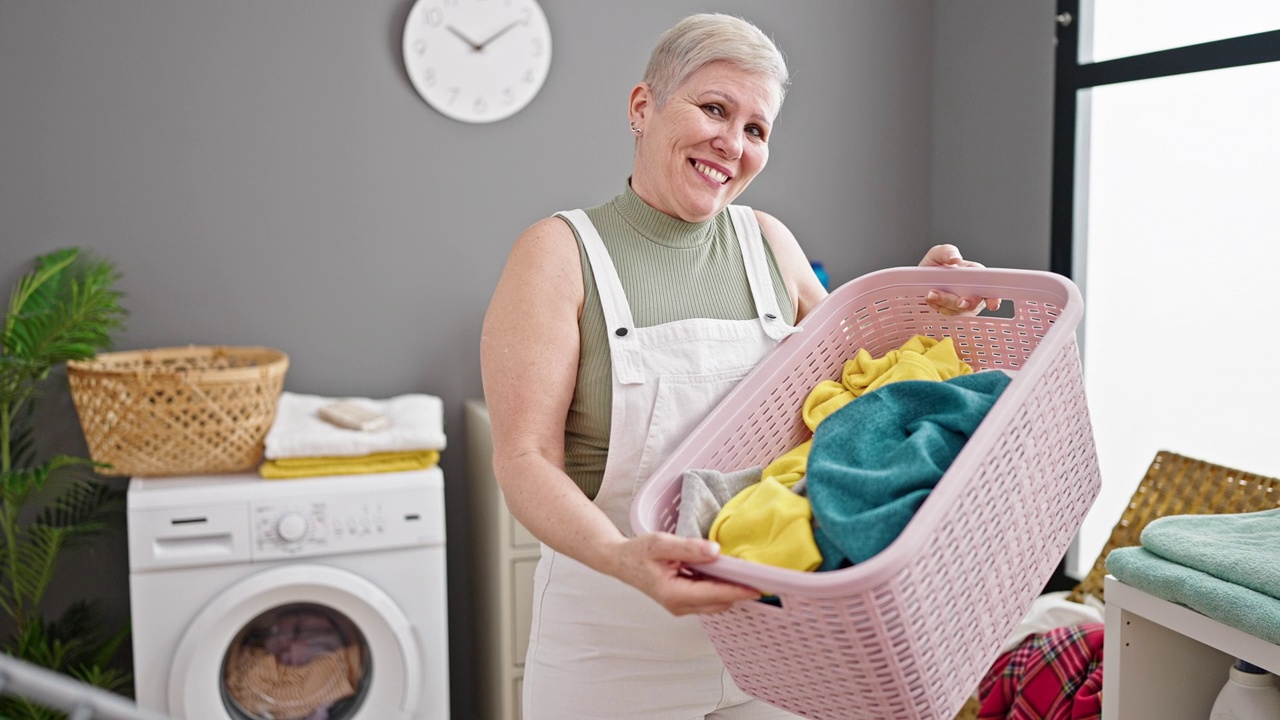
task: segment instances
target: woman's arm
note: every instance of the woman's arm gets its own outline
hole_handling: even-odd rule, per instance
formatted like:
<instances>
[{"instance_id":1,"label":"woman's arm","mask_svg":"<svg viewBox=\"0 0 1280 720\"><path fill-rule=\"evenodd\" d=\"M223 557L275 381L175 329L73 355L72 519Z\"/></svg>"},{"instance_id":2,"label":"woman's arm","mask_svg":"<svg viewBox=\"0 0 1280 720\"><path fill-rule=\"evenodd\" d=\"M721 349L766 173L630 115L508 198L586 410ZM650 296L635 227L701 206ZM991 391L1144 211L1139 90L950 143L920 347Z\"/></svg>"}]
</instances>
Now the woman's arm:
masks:
<instances>
[{"instance_id":1,"label":"woman's arm","mask_svg":"<svg viewBox=\"0 0 1280 720\"><path fill-rule=\"evenodd\" d=\"M581 262L573 231L559 218L548 218L528 228L515 242L486 314L481 341L481 364L485 398L490 415L494 441L494 470L511 513L542 542L598 571L618 578L647 593L674 614L725 611L734 601L759 597L757 592L727 583L690 579L681 573L682 564L713 561L719 549L709 542L662 533L631 539L622 534L564 472L564 425L576 383L580 346L578 323L584 299Z\"/></svg>"},{"instance_id":2,"label":"woman's arm","mask_svg":"<svg viewBox=\"0 0 1280 720\"><path fill-rule=\"evenodd\" d=\"M796 311L796 322L802 319L828 294L814 272L811 264L792 232L778 219L764 212L755 211L763 233L769 242L780 272Z\"/></svg>"}]
</instances>

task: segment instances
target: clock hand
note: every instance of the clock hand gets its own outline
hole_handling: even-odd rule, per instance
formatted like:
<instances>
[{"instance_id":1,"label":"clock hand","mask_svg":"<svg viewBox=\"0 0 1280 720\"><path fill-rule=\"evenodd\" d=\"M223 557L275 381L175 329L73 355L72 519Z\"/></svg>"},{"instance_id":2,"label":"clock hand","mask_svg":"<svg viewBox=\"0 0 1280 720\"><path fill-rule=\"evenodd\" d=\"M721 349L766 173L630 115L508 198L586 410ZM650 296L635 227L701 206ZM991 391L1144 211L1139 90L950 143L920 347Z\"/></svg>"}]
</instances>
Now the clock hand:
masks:
<instances>
[{"instance_id":1,"label":"clock hand","mask_svg":"<svg viewBox=\"0 0 1280 720\"><path fill-rule=\"evenodd\" d=\"M479 51L483 49L487 45L513 28L523 23L520 19L507 25L479 44L475 49Z\"/></svg>"},{"instance_id":2,"label":"clock hand","mask_svg":"<svg viewBox=\"0 0 1280 720\"><path fill-rule=\"evenodd\" d=\"M452 26L446 26L448 31L449 31L462 40L475 51L480 51L483 49L483 45L479 45L464 35Z\"/></svg>"}]
</instances>

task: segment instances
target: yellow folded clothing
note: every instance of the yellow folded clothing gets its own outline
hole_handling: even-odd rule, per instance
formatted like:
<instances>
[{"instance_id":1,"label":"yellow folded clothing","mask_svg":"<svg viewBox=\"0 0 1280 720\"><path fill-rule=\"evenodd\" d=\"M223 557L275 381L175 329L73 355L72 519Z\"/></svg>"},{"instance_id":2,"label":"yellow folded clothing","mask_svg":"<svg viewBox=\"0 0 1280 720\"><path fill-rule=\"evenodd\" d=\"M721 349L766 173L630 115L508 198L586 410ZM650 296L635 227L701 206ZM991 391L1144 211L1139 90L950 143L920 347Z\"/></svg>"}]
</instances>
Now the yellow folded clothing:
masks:
<instances>
[{"instance_id":1,"label":"yellow folded clothing","mask_svg":"<svg viewBox=\"0 0 1280 720\"><path fill-rule=\"evenodd\" d=\"M424 469L435 466L439 460L439 452L434 450L375 453L358 456L341 456L286 458L264 461L259 468L260 476L269 479L287 479L322 476L395 472Z\"/></svg>"},{"instance_id":2,"label":"yellow folded clothing","mask_svg":"<svg viewBox=\"0 0 1280 720\"><path fill-rule=\"evenodd\" d=\"M719 543L723 554L774 566L809 572L817 568L823 561L812 530L812 509L808 499L792 491L789 485L772 478L766 478L746 488L727 502L715 519L709 533L709 539Z\"/></svg>"}]
</instances>

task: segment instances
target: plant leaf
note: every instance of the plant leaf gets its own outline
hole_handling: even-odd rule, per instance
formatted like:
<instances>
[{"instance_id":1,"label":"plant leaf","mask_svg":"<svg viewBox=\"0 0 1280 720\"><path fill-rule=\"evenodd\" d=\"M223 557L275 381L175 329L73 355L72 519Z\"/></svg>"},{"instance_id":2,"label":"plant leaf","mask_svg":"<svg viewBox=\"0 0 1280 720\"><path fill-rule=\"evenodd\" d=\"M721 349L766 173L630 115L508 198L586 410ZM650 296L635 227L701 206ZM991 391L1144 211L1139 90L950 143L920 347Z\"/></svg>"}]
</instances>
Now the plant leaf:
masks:
<instances>
[{"instance_id":1,"label":"plant leaf","mask_svg":"<svg viewBox=\"0 0 1280 720\"><path fill-rule=\"evenodd\" d=\"M33 526L48 526L64 529L75 536L96 533L110 520L121 496L120 492L113 489L103 482L90 478L80 478L67 484L50 504L34 519Z\"/></svg>"},{"instance_id":2,"label":"plant leaf","mask_svg":"<svg viewBox=\"0 0 1280 720\"><path fill-rule=\"evenodd\" d=\"M69 649L65 657L66 665L92 666L97 665L106 666L114 657L124 639L128 637L128 627L110 636L104 632L105 625L100 602L79 600L71 604L58 620L48 623L45 632L50 639L64 643Z\"/></svg>"},{"instance_id":3,"label":"plant leaf","mask_svg":"<svg viewBox=\"0 0 1280 720\"><path fill-rule=\"evenodd\" d=\"M92 665L105 667L113 661L123 644L131 637L131 625L127 620L125 626L109 637L103 639L97 643L98 647L90 658ZM96 627L100 630L102 626L100 622Z\"/></svg>"},{"instance_id":4,"label":"plant leaf","mask_svg":"<svg viewBox=\"0 0 1280 720\"><path fill-rule=\"evenodd\" d=\"M129 673L119 670L90 664L74 666L69 669L69 674L79 680L102 689L119 694L129 686L131 678Z\"/></svg>"},{"instance_id":5,"label":"plant leaf","mask_svg":"<svg viewBox=\"0 0 1280 720\"><path fill-rule=\"evenodd\" d=\"M111 346L112 333L122 327L126 312L119 303L123 295L114 287L120 276L111 262L94 259L77 248L63 248L37 258L33 268L12 287L0 338L0 513L0 607L15 623L14 635L5 642L5 650L16 657L112 690L128 685L129 674L107 667L129 630L108 634L90 603L74 603L56 623L47 623L40 614L40 603L54 573L62 549L103 529L122 494L83 470L96 464L86 459L60 455L38 465L32 412L43 381L57 364L74 359L86 359ZM65 718L62 713L42 709L21 698L5 697L0 698L0 718L30 720Z\"/></svg>"},{"instance_id":6,"label":"plant leaf","mask_svg":"<svg viewBox=\"0 0 1280 720\"><path fill-rule=\"evenodd\" d=\"M75 248L64 248L37 258L34 269L22 277L11 292L3 340L4 349L11 354L9 339L12 327L20 317L34 308L38 312L53 305L61 278L61 273L79 257L79 250Z\"/></svg>"},{"instance_id":7,"label":"plant leaf","mask_svg":"<svg viewBox=\"0 0 1280 720\"><path fill-rule=\"evenodd\" d=\"M10 696L0 698L0 717L4 720L67 720L67 716L63 713L39 706L26 699Z\"/></svg>"},{"instance_id":8,"label":"plant leaf","mask_svg":"<svg viewBox=\"0 0 1280 720\"><path fill-rule=\"evenodd\" d=\"M0 472L0 492L5 502L20 506L24 505L31 494L42 490L50 478L66 467L79 466L93 466L92 460L64 455L56 455L41 465L30 468L15 468L6 472Z\"/></svg>"},{"instance_id":9,"label":"plant leaf","mask_svg":"<svg viewBox=\"0 0 1280 720\"><path fill-rule=\"evenodd\" d=\"M22 606L33 609L38 608L54 572L58 555L66 542L69 533L67 529L38 525L34 525L27 528L24 534L26 541L19 545L15 554L16 560L14 573L10 580Z\"/></svg>"},{"instance_id":10,"label":"plant leaf","mask_svg":"<svg viewBox=\"0 0 1280 720\"><path fill-rule=\"evenodd\" d=\"M11 296L2 345L4 354L28 359L34 363L31 378L38 379L47 375L49 368L65 360L91 358L98 349L110 348L111 333L121 327L127 313L118 303L123 294L114 287L120 275L110 262L86 257L76 248L55 252L37 259L36 268L20 279Z\"/></svg>"}]
</instances>

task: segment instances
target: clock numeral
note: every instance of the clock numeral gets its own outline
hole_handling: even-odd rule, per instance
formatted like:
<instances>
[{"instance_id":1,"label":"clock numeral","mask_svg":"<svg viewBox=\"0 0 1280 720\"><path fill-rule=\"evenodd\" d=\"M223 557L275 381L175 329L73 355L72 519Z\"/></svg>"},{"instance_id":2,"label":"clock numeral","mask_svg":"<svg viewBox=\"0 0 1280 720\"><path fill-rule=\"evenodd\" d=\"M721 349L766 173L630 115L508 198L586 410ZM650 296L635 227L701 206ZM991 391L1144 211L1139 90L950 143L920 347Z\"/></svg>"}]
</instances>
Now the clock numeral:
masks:
<instances>
[{"instance_id":1,"label":"clock numeral","mask_svg":"<svg viewBox=\"0 0 1280 720\"><path fill-rule=\"evenodd\" d=\"M456 100L459 95L460 91L459 87L454 86L450 88L450 94L448 104L452 105Z\"/></svg>"},{"instance_id":2,"label":"clock numeral","mask_svg":"<svg viewBox=\"0 0 1280 720\"><path fill-rule=\"evenodd\" d=\"M422 55L426 52L427 48L427 44L423 39L419 39L414 41L413 48L418 55Z\"/></svg>"},{"instance_id":3,"label":"clock numeral","mask_svg":"<svg viewBox=\"0 0 1280 720\"><path fill-rule=\"evenodd\" d=\"M526 26L527 26L532 16L532 10L528 7L524 7L521 12L521 23Z\"/></svg>"},{"instance_id":4,"label":"clock numeral","mask_svg":"<svg viewBox=\"0 0 1280 720\"><path fill-rule=\"evenodd\" d=\"M437 77L434 68L426 68L423 74L423 82L429 87L434 87L437 81Z\"/></svg>"},{"instance_id":5,"label":"clock numeral","mask_svg":"<svg viewBox=\"0 0 1280 720\"><path fill-rule=\"evenodd\" d=\"M532 42L533 42L533 57L540 57L543 52L543 45L541 39L535 37Z\"/></svg>"},{"instance_id":6,"label":"clock numeral","mask_svg":"<svg viewBox=\"0 0 1280 720\"><path fill-rule=\"evenodd\" d=\"M478 115L486 114L488 110L488 106L483 97L477 97L473 103L473 111Z\"/></svg>"},{"instance_id":7,"label":"clock numeral","mask_svg":"<svg viewBox=\"0 0 1280 720\"><path fill-rule=\"evenodd\" d=\"M534 83L534 73L533 69L528 69L525 73L522 78L522 82L527 83Z\"/></svg>"},{"instance_id":8,"label":"clock numeral","mask_svg":"<svg viewBox=\"0 0 1280 720\"><path fill-rule=\"evenodd\" d=\"M507 85L502 92L501 99L502 104L509 106L514 102L514 93L511 87Z\"/></svg>"},{"instance_id":9,"label":"clock numeral","mask_svg":"<svg viewBox=\"0 0 1280 720\"><path fill-rule=\"evenodd\" d=\"M443 22L443 12L441 8L437 7L433 7L427 10L425 17L425 23L432 27L439 27Z\"/></svg>"}]
</instances>

